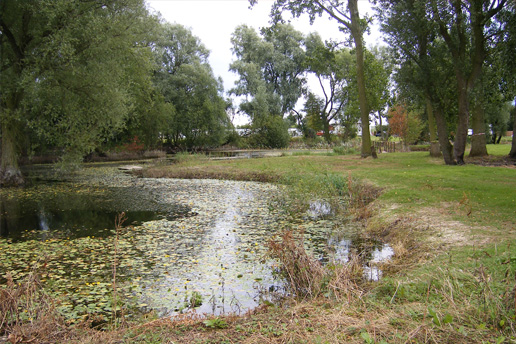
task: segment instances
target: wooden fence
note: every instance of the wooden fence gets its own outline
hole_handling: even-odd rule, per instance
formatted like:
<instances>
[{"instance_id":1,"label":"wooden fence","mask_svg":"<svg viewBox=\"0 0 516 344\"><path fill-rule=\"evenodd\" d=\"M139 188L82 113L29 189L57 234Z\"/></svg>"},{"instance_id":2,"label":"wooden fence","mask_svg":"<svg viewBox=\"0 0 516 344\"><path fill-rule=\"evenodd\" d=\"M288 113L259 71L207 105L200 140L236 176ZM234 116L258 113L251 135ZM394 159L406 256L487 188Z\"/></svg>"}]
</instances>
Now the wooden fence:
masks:
<instances>
[{"instance_id":1,"label":"wooden fence","mask_svg":"<svg viewBox=\"0 0 516 344\"><path fill-rule=\"evenodd\" d=\"M406 147L404 146L402 142L380 141L373 141L372 144L373 148L375 152L379 153L388 152L386 153L401 152L406 151Z\"/></svg>"}]
</instances>

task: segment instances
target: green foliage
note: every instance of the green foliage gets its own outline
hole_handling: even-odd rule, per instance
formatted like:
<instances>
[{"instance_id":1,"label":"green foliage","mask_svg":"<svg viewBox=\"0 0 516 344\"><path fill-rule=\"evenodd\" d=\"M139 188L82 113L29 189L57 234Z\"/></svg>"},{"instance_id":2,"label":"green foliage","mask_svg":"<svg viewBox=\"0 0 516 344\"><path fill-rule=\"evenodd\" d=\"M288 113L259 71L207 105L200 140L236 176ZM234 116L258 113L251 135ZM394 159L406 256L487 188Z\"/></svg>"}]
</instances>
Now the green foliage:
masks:
<instances>
[{"instance_id":1,"label":"green foliage","mask_svg":"<svg viewBox=\"0 0 516 344\"><path fill-rule=\"evenodd\" d=\"M366 90L369 113L375 113L384 109L390 97L389 91L390 85L390 77L392 70L390 63L390 57L387 48L375 46L371 51L367 49L364 50L364 71L367 88ZM346 108L346 115L349 116L359 113L358 91L357 80L357 73L356 64L351 64L347 78L346 91L348 99L348 105Z\"/></svg>"},{"instance_id":2,"label":"green foliage","mask_svg":"<svg viewBox=\"0 0 516 344\"><path fill-rule=\"evenodd\" d=\"M391 134L397 135L402 138L406 145L414 144L420 138L422 129L423 129L423 124L417 113L413 111L407 111L406 106L397 104L399 105L394 106L389 109L389 120L390 124Z\"/></svg>"},{"instance_id":3,"label":"green foliage","mask_svg":"<svg viewBox=\"0 0 516 344\"><path fill-rule=\"evenodd\" d=\"M151 52L149 45L157 21L149 15L143 1L137 0L107 1L104 7L93 1L36 1L26 2L10 1L2 2L2 25L0 42L2 53L2 77L0 83L2 122L8 121L24 130L24 135L31 135L31 140L39 145L58 147L68 156L78 157L91 151L107 139L111 138L124 127L125 122L132 114L141 93L146 93L150 86Z\"/></svg>"},{"instance_id":4,"label":"green foliage","mask_svg":"<svg viewBox=\"0 0 516 344\"><path fill-rule=\"evenodd\" d=\"M193 308L201 306L203 303L203 299L202 294L196 291L193 291L187 303L187 306Z\"/></svg>"},{"instance_id":5,"label":"green foliage","mask_svg":"<svg viewBox=\"0 0 516 344\"><path fill-rule=\"evenodd\" d=\"M223 329L228 327L228 323L223 319L218 317L210 319L204 321L203 323L204 323L206 327L214 329Z\"/></svg>"},{"instance_id":6,"label":"green foliage","mask_svg":"<svg viewBox=\"0 0 516 344\"><path fill-rule=\"evenodd\" d=\"M407 129L403 137L404 141L409 144L412 144L417 142L421 136L421 132L423 128L423 124L418 114L414 112L409 112L407 118Z\"/></svg>"},{"instance_id":7,"label":"green foliage","mask_svg":"<svg viewBox=\"0 0 516 344\"><path fill-rule=\"evenodd\" d=\"M225 109L228 105L222 96L222 85L221 80L216 79L208 63L209 52L199 40L190 30L178 24L163 24L161 37L158 43L157 51L159 63L154 79L156 87L163 97L163 101L169 106L161 110L167 111L162 130L170 144L188 149L218 146L226 139L226 129L231 125Z\"/></svg>"},{"instance_id":8,"label":"green foliage","mask_svg":"<svg viewBox=\"0 0 516 344\"><path fill-rule=\"evenodd\" d=\"M334 43L328 42L323 43L321 37L315 33L311 33L306 40L307 54L306 65L307 71L315 75L325 96L324 98L317 96L313 92L309 92L304 108L307 114L307 119L306 123L309 128L316 131L323 130L325 138L330 143L330 123L338 123L341 118L342 124L346 127L350 125L350 116L345 116L344 109L348 104L349 100L348 93L346 86L349 82L350 75L349 71L354 63L349 49L338 49ZM357 122L357 114L355 113L351 122Z\"/></svg>"},{"instance_id":9,"label":"green foliage","mask_svg":"<svg viewBox=\"0 0 516 344\"><path fill-rule=\"evenodd\" d=\"M290 136L288 132L288 125L281 117L277 116L268 116L262 124L256 129L256 133L250 138L251 145L254 146L270 148L284 148L288 146L290 141Z\"/></svg>"},{"instance_id":10,"label":"green foliage","mask_svg":"<svg viewBox=\"0 0 516 344\"><path fill-rule=\"evenodd\" d=\"M233 52L237 58L230 66L230 70L239 74L239 79L231 93L240 96L246 96L246 100L241 103L240 109L250 117L254 125L260 125L269 115L282 116L294 109L296 103L302 94L304 81L303 73L305 53L302 47L304 36L289 24L278 24L271 27L263 28L260 37L254 29L244 25L237 27L232 36Z\"/></svg>"}]
</instances>

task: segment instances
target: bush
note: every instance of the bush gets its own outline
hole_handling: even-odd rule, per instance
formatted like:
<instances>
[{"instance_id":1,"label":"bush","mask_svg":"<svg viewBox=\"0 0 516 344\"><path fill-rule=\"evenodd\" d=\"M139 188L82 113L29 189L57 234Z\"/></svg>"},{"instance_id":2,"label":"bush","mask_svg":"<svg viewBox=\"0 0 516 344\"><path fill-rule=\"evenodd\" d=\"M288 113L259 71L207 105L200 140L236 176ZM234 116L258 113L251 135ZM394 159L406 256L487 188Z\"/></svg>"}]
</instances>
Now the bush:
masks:
<instances>
[{"instance_id":1,"label":"bush","mask_svg":"<svg viewBox=\"0 0 516 344\"><path fill-rule=\"evenodd\" d=\"M349 155L358 154L359 152L358 150L353 147L343 146L337 146L333 148L333 153L337 155Z\"/></svg>"},{"instance_id":2,"label":"bush","mask_svg":"<svg viewBox=\"0 0 516 344\"><path fill-rule=\"evenodd\" d=\"M284 148L289 146L290 140L290 136L288 132L288 125L281 117L277 116L270 116L265 120L263 125L257 130L257 134L253 135L250 139L250 143L254 146L258 146L270 148Z\"/></svg>"},{"instance_id":3,"label":"bush","mask_svg":"<svg viewBox=\"0 0 516 344\"><path fill-rule=\"evenodd\" d=\"M225 145L227 145L239 147L240 144L243 139L235 130L231 130L226 136Z\"/></svg>"}]
</instances>

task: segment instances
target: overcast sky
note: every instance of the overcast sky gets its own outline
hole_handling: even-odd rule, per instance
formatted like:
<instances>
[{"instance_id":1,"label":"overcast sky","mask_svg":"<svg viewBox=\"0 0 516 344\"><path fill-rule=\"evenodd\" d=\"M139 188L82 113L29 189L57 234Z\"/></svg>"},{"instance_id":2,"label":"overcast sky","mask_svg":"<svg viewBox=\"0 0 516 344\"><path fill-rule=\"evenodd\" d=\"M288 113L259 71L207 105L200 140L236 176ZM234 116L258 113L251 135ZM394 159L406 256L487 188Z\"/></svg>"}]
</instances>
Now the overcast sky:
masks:
<instances>
[{"instance_id":1,"label":"overcast sky","mask_svg":"<svg viewBox=\"0 0 516 344\"><path fill-rule=\"evenodd\" d=\"M259 0L257 5L250 9L248 0L147 0L150 9L160 13L163 19L171 23L178 23L190 28L193 32L210 51L210 64L216 77L222 77L224 84L224 89L227 93L233 86L238 76L234 73L229 71L229 65L235 59L232 55L230 39L235 28L243 23L258 29L269 25L269 15L273 0ZM319 33L323 39L345 40L343 34L338 29L337 22L324 16L316 19L315 23L311 26L307 17L301 17L291 21L296 29L306 34L315 31ZM379 33L373 26L371 35L365 35L364 40L368 46L380 43ZM365 13L373 14L368 1L359 0L359 11L361 16Z\"/></svg>"}]
</instances>

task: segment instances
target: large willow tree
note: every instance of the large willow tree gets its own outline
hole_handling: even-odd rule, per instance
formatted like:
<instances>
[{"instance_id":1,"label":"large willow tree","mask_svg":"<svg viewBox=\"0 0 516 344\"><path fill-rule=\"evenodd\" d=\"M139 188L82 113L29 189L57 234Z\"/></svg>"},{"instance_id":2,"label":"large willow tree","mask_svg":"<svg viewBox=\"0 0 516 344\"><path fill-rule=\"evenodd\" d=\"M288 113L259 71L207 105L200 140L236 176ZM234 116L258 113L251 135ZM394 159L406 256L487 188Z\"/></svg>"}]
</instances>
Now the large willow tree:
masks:
<instances>
[{"instance_id":1,"label":"large willow tree","mask_svg":"<svg viewBox=\"0 0 516 344\"><path fill-rule=\"evenodd\" d=\"M153 30L155 22L148 14L143 0L37 0L31 1L3 0L0 4L0 98L1 146L0 184L6 185L19 184L23 182L18 163L24 142L30 141L27 137L28 133L37 136L47 144L58 147L64 156L77 158L93 149L101 142L120 129L131 112L137 92L144 85L150 85L150 64L152 60L146 38Z\"/></svg>"}]
</instances>

